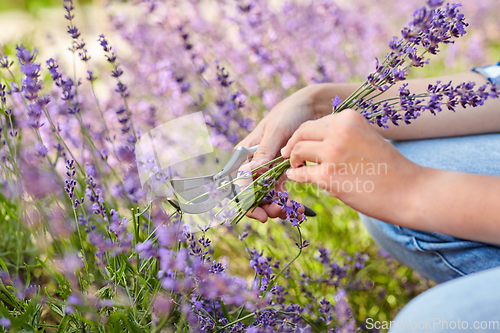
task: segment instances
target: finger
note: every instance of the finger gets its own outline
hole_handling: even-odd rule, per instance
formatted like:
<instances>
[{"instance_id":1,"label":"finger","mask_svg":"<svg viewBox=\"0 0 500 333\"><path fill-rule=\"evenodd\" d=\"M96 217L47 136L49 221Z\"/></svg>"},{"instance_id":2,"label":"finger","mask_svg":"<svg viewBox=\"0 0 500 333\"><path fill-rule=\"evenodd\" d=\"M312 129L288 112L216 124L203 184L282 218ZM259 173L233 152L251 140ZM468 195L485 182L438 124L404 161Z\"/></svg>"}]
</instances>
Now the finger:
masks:
<instances>
[{"instance_id":1,"label":"finger","mask_svg":"<svg viewBox=\"0 0 500 333\"><path fill-rule=\"evenodd\" d=\"M302 215L305 211L305 209L303 205L300 205L300 207L298 209L299 214L298 214L297 218L300 220L302 217ZM279 217L282 219L287 219L287 215L285 210L283 208L282 212ZM286 205L291 207L292 205L290 201L288 201Z\"/></svg>"},{"instance_id":2,"label":"finger","mask_svg":"<svg viewBox=\"0 0 500 333\"><path fill-rule=\"evenodd\" d=\"M324 126L318 126L318 121L308 121L303 123L299 128L292 136L288 141L285 147L281 151L282 157L286 158L290 157L290 154L297 142L304 141L322 141L326 135Z\"/></svg>"},{"instance_id":3,"label":"finger","mask_svg":"<svg viewBox=\"0 0 500 333\"><path fill-rule=\"evenodd\" d=\"M286 182L287 178L285 173L283 176L279 178L275 185L275 189L278 191L284 192L287 191L286 184Z\"/></svg>"},{"instance_id":4,"label":"finger","mask_svg":"<svg viewBox=\"0 0 500 333\"><path fill-rule=\"evenodd\" d=\"M320 164L316 165L309 165L297 168L292 168L287 170L286 174L289 179L295 182L302 183L313 183L318 184L321 176L322 169Z\"/></svg>"},{"instance_id":5,"label":"finger","mask_svg":"<svg viewBox=\"0 0 500 333\"><path fill-rule=\"evenodd\" d=\"M255 166L259 166L268 162L275 158L278 152L281 147L281 142L272 136L272 131L271 133L267 132L264 135L261 141L257 150L253 156L251 161L254 161L258 164Z\"/></svg>"},{"instance_id":6,"label":"finger","mask_svg":"<svg viewBox=\"0 0 500 333\"><path fill-rule=\"evenodd\" d=\"M239 166L238 171L238 176L236 180L234 182L235 185L239 186L240 190L244 192L246 192L251 191L253 194L253 186L249 186L253 182L252 169L252 162Z\"/></svg>"},{"instance_id":7,"label":"finger","mask_svg":"<svg viewBox=\"0 0 500 333\"><path fill-rule=\"evenodd\" d=\"M282 217L285 211L277 204L271 203L273 204L265 204L261 206L269 217L271 218Z\"/></svg>"},{"instance_id":8,"label":"finger","mask_svg":"<svg viewBox=\"0 0 500 333\"><path fill-rule=\"evenodd\" d=\"M261 205L268 215L268 216L273 218L278 217L282 217L284 212L284 210L280 208L280 206L276 204L271 204L270 202L267 204ZM283 192L287 191L286 184L286 176L283 176L277 181L274 187L276 193L281 192L285 193Z\"/></svg>"},{"instance_id":9,"label":"finger","mask_svg":"<svg viewBox=\"0 0 500 333\"><path fill-rule=\"evenodd\" d=\"M250 218L255 219L263 223L267 222L268 218L268 216L265 210L261 207L256 207L253 211L251 210L245 215Z\"/></svg>"},{"instance_id":10,"label":"finger","mask_svg":"<svg viewBox=\"0 0 500 333\"><path fill-rule=\"evenodd\" d=\"M248 148L256 145L260 143L262 139L264 132L264 122L260 122L254 129L253 131L237 144L235 145L234 150L238 147L244 147Z\"/></svg>"},{"instance_id":11,"label":"finger","mask_svg":"<svg viewBox=\"0 0 500 333\"><path fill-rule=\"evenodd\" d=\"M297 168L305 165L305 162L308 161L316 163L321 163L322 161L321 154L324 150L324 141L301 141L296 143L292 150L290 154L290 163L293 168Z\"/></svg>"}]
</instances>

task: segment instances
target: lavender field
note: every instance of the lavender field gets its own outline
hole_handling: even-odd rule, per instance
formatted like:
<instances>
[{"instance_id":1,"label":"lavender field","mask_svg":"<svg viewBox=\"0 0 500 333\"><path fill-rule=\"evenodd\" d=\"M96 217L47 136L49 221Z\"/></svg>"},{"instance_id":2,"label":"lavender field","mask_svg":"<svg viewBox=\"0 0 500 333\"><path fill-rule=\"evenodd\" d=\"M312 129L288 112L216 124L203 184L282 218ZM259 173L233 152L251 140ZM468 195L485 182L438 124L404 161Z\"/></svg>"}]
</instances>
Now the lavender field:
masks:
<instances>
[{"instance_id":1,"label":"lavender field","mask_svg":"<svg viewBox=\"0 0 500 333\"><path fill-rule=\"evenodd\" d=\"M15 16L9 11L0 12L0 26L8 30L0 38L0 332L367 332L366 319L391 320L406 303L433 284L396 261L374 243L351 208L314 187L290 183L288 197L313 209L318 215L299 222L297 216L262 223L245 217L235 225L227 215L211 213L190 217L164 196L151 196L151 189L141 183L140 168L147 168L159 183L167 181L151 159L137 159L137 140L168 121L202 111L215 152L192 162L190 173L212 168L220 171L231 151L279 101L304 87L325 82L363 82L394 47L390 43L413 18L412 13L427 1L299 0L295 1L237 0L141 0L111 3L64 0L57 6ZM460 9L469 25L453 44L442 45L426 67L410 69L407 77L424 77L455 73L498 61L500 54L500 22L493 9L500 9L500 0L465 1ZM270 197L280 203L282 195ZM184 149L189 151L189 135ZM160 149L169 152L168 144Z\"/></svg>"}]
</instances>

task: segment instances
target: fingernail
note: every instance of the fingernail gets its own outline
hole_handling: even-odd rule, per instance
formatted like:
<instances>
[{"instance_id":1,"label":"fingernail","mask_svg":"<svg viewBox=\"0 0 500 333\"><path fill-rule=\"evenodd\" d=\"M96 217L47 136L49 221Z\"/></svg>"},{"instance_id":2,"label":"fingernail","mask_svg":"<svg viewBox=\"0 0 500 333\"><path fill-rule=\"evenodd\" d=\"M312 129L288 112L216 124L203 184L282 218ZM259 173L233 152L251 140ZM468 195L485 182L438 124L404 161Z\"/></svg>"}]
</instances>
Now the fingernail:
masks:
<instances>
[{"instance_id":1,"label":"fingernail","mask_svg":"<svg viewBox=\"0 0 500 333\"><path fill-rule=\"evenodd\" d=\"M288 176L294 171L292 170L294 169L290 168L286 170L286 175Z\"/></svg>"},{"instance_id":2,"label":"fingernail","mask_svg":"<svg viewBox=\"0 0 500 333\"><path fill-rule=\"evenodd\" d=\"M281 155L283 156L283 155L285 148L284 146L280 151Z\"/></svg>"}]
</instances>

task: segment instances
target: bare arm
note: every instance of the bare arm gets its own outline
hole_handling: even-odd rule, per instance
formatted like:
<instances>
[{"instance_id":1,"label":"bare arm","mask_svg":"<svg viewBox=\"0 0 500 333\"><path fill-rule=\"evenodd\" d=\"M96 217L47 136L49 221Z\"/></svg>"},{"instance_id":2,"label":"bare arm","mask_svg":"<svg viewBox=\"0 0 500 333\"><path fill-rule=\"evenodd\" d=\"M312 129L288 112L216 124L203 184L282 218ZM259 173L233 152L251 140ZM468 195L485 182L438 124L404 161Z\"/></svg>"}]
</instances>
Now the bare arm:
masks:
<instances>
[{"instance_id":1,"label":"bare arm","mask_svg":"<svg viewBox=\"0 0 500 333\"><path fill-rule=\"evenodd\" d=\"M398 221L388 216L389 222L417 229L434 231L462 238L500 245L500 219L498 213L498 204L500 200L500 177L463 173L427 168L422 168L417 176L420 181L415 185L415 189L412 194L411 213L403 217Z\"/></svg>"},{"instance_id":2,"label":"bare arm","mask_svg":"<svg viewBox=\"0 0 500 333\"><path fill-rule=\"evenodd\" d=\"M500 132L500 99L490 100L480 107L463 109L460 105L455 112L444 110L436 116L426 111L409 126L403 124L398 127L391 125L389 129L383 130L374 124L379 133L387 139L400 140L406 140L469 135L475 134ZM428 84L434 83L438 80L444 83L451 81L455 84L471 81L476 82L478 86L483 85L487 80L478 73L471 72L431 78L407 80L396 85L379 97L381 99L397 96L401 85L406 82L411 92L418 93L426 91ZM331 113L331 99L337 95L343 100L360 85L358 84L321 84L309 87L312 98L315 102L318 117L325 116Z\"/></svg>"},{"instance_id":3,"label":"bare arm","mask_svg":"<svg viewBox=\"0 0 500 333\"><path fill-rule=\"evenodd\" d=\"M498 204L500 200L500 177L455 172L428 168L417 165L404 157L389 143L358 113L351 110L347 110L338 114L326 116L318 120L304 123L293 135L282 152L284 157L290 157L291 168L287 174L289 179L298 182L307 182L316 184L355 209L369 216L404 227L442 233L462 238L500 245L500 218L498 214ZM370 173L361 171L369 169L370 165L383 165L382 171ZM315 165L305 165L305 161L315 162ZM351 186L343 187L344 182L348 182Z\"/></svg>"}]
</instances>

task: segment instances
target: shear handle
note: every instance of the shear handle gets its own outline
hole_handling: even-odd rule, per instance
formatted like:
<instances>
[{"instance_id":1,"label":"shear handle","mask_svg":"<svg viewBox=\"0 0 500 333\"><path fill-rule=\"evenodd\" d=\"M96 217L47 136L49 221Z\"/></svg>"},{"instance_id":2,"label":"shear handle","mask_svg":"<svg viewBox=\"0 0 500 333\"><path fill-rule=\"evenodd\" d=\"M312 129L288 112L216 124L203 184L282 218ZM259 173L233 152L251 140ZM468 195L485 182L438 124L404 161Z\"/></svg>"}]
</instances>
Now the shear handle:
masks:
<instances>
[{"instance_id":1,"label":"shear handle","mask_svg":"<svg viewBox=\"0 0 500 333\"><path fill-rule=\"evenodd\" d=\"M253 154L258 150L258 145L257 145L250 148L246 148L241 146L235 149L235 150L228 161L224 166L220 172L214 176L215 180L219 179L227 175L237 171L244 162L253 156Z\"/></svg>"}]
</instances>

